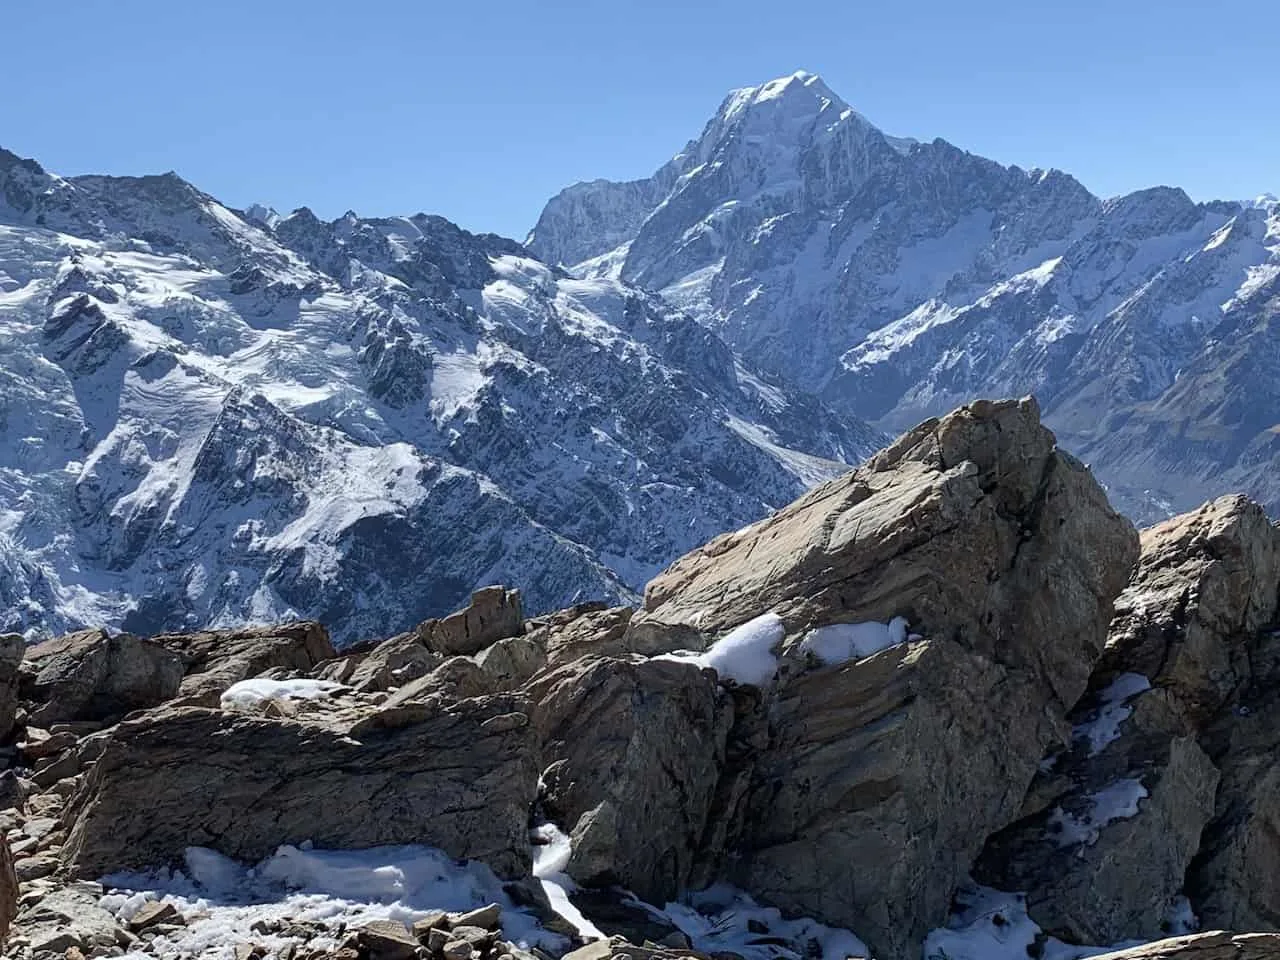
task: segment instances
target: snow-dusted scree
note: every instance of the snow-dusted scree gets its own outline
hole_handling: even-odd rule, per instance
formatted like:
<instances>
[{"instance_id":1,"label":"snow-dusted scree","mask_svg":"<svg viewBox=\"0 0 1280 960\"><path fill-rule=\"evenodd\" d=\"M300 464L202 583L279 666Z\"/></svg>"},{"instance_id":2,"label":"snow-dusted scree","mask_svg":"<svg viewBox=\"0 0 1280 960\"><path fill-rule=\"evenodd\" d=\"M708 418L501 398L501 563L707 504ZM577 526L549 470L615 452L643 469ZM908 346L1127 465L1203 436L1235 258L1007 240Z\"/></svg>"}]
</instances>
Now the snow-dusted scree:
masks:
<instances>
[{"instance_id":1,"label":"snow-dusted scree","mask_svg":"<svg viewBox=\"0 0 1280 960\"><path fill-rule=\"evenodd\" d=\"M495 874L479 862L460 862L433 848L413 846L384 847L355 851L332 851L282 845L272 857L249 869L209 849L188 848L184 870L116 874L103 879L110 892L102 898L101 906L126 921L148 901L158 899L174 903L188 921L184 928L156 937L151 955L165 958L200 957L209 960L232 960L237 943L257 943L275 951L300 941L295 938L259 934L250 928L262 920L316 921L334 930L384 918L411 923L433 909L466 911L494 902L501 904L504 937L519 944L563 951L566 939L543 929L532 915L514 906ZM331 943L312 941L314 947L335 948L340 944L336 935Z\"/></svg>"}]
</instances>

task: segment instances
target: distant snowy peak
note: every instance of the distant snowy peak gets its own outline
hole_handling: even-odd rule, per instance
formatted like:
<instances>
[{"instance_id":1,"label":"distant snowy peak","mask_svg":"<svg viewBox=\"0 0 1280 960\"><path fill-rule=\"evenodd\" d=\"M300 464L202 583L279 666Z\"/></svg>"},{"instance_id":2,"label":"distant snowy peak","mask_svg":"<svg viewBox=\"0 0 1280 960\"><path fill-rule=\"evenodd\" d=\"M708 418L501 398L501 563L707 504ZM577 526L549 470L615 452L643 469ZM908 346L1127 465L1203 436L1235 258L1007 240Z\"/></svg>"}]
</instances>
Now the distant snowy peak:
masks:
<instances>
[{"instance_id":1,"label":"distant snowy peak","mask_svg":"<svg viewBox=\"0 0 1280 960\"><path fill-rule=\"evenodd\" d=\"M831 192L822 175L832 170L853 175L870 164L867 153L883 156L909 148L910 141L891 141L842 100L815 74L799 71L789 76L730 92L699 136L648 179L620 183L602 180L570 186L548 204L526 241L530 249L549 262L575 265L599 256L644 235L647 220L658 211L660 232L667 222L712 214L707 201L716 197L716 206L736 200L740 201L767 191L783 195L810 193L805 202L824 202ZM803 167L802 159L817 147L831 157Z\"/></svg>"},{"instance_id":2,"label":"distant snowy peak","mask_svg":"<svg viewBox=\"0 0 1280 960\"><path fill-rule=\"evenodd\" d=\"M925 143L886 137L810 73L798 73L731 92L697 137L647 181L577 185L549 201L529 242L534 249L578 275L612 277L650 290L709 326L752 367L819 391L829 405L896 431L978 396L1036 394L1065 444L1088 452L1121 506L1142 519L1186 509L1230 486L1229 475L1270 505L1280 506L1280 466L1270 460L1280 408L1262 407L1255 418L1235 403L1262 378L1280 378L1280 364L1264 346L1280 279L1280 202L1268 194L1249 202L1196 202L1181 189L1164 185L1103 201L1065 172L1004 166L937 139ZM1206 408L1185 386L1194 376L1202 397L1224 393L1232 399ZM1189 422L1212 424L1193 432L1216 443L1212 455L1190 442ZM1248 384L1217 383L1213 371L1245 372ZM1111 440L1122 427L1134 435L1122 445Z\"/></svg>"}]
</instances>

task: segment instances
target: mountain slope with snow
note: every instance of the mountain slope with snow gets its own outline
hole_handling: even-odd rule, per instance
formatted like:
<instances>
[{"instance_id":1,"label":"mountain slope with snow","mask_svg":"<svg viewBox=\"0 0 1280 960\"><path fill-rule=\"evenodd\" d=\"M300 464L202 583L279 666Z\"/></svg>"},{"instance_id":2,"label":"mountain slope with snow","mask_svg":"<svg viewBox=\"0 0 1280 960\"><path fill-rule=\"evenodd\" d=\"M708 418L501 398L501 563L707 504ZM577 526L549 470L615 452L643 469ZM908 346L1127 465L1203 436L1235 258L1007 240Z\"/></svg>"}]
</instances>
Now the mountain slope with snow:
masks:
<instances>
[{"instance_id":1,"label":"mountain slope with snow","mask_svg":"<svg viewBox=\"0 0 1280 960\"><path fill-rule=\"evenodd\" d=\"M1280 472L1262 466L1280 408L1264 400L1280 370L1259 330L1274 313L1280 262L1280 203L1264 196L1250 203L1193 203L1182 190L1160 187L1103 202L1065 173L1004 167L938 140L926 143L889 138L811 74L801 73L731 93L702 133L650 179L621 185L598 181L568 188L548 203L528 240L532 251L580 276L616 276L659 293L715 330L752 364L814 390L836 408L896 431L975 397L1036 393L1065 446L1087 454L1119 506L1139 520L1153 519L1238 486L1280 509ZM1221 376L1236 377L1224 390L1263 400L1244 417L1225 404L1207 404L1204 388ZM1222 343L1254 330L1243 356L1226 357Z\"/></svg>"},{"instance_id":2,"label":"mountain slope with snow","mask_svg":"<svg viewBox=\"0 0 1280 960\"><path fill-rule=\"evenodd\" d=\"M538 261L512 240L469 234L437 216L322 222L304 208L284 218L260 207L237 213L175 176L60 178L11 153L0 156L0 627L38 634L105 622L141 632L297 616L324 618L343 640L385 635L456 607L478 584L518 583L535 611L583 599L626 599L668 560L725 529L740 526L869 453L883 439L877 431L749 368L716 335L658 299L616 279L577 280Z\"/></svg>"}]
</instances>

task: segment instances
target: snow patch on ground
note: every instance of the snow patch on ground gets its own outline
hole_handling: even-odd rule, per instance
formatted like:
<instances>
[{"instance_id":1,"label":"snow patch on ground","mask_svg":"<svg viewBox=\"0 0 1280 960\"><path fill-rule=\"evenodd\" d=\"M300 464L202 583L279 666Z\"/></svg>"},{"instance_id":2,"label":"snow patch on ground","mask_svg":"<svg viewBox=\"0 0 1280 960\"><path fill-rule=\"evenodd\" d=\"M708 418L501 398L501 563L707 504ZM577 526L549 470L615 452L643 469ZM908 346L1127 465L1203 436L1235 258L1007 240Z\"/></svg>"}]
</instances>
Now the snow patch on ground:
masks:
<instances>
[{"instance_id":1,"label":"snow patch on ground","mask_svg":"<svg viewBox=\"0 0 1280 960\"><path fill-rule=\"evenodd\" d=\"M1051 937L1044 939L1042 951L1033 954L1031 949L1043 935L1041 929L1027 914L1025 896L1019 893L1008 893L985 887L977 887L957 894L958 910L953 913L946 927L934 930L925 939L922 952L924 960L1025 960L1034 954L1043 960L1077 960L1106 953L1131 944L1100 947L1070 945Z\"/></svg>"},{"instance_id":2,"label":"snow patch on ground","mask_svg":"<svg viewBox=\"0 0 1280 960\"><path fill-rule=\"evenodd\" d=\"M850 931L829 927L809 918L784 919L779 909L760 905L746 893L727 884L716 884L704 890L687 895L684 902L668 902L661 914L688 936L695 950L710 954L725 952L733 953L750 960L802 960L794 953L769 940L781 939L808 946L804 957L825 960L843 960L854 957L870 957L870 952L864 943ZM755 933L749 926L753 923L767 927L768 934Z\"/></svg>"},{"instance_id":3,"label":"snow patch on ground","mask_svg":"<svg viewBox=\"0 0 1280 960\"><path fill-rule=\"evenodd\" d=\"M536 945L559 952L566 947L565 939L542 929L534 916L516 907L493 872L478 862L457 861L433 848L413 846L379 847L356 851L324 851L286 845L252 869L205 848L188 848L184 869L114 874L102 880L109 890L100 905L124 921L150 900L171 901L187 920L187 926L156 937L147 956L233 960L237 944L256 943L275 951L301 942L296 938L255 933L250 928L259 921L286 920L319 922L336 933L331 943L312 941L312 946L336 949L340 924L349 928L383 918L410 924L434 909L465 911L495 902L501 904L504 937L526 948Z\"/></svg>"}]
</instances>

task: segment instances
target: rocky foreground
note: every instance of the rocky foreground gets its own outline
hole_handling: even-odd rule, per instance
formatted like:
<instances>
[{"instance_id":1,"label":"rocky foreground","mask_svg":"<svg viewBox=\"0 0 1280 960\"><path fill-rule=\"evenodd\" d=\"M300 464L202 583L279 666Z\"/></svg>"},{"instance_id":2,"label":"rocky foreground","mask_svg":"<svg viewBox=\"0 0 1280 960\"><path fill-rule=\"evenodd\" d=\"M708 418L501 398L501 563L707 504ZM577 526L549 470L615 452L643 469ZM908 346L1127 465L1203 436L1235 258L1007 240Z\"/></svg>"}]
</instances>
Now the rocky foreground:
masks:
<instances>
[{"instance_id":1,"label":"rocky foreground","mask_svg":"<svg viewBox=\"0 0 1280 960\"><path fill-rule=\"evenodd\" d=\"M1082 945L1127 944L1126 958L1280 958L1280 685L1280 531L1247 499L1229 496L1139 534L1113 510L1087 468L1057 447L1033 400L976 403L913 429L857 471L819 487L766 520L715 540L677 562L648 585L643 610L586 604L526 621L516 591L488 587L464 610L389 639L336 650L318 623L144 638L87 631L29 647L14 635L0 643L0 728L10 769L0 775L0 920L8 957L436 958L442 960L669 958L718 956L932 958L1080 957L1105 952ZM388 891L365 891L384 906L354 922L315 910L303 872L353 870L351 857L411 845L421 869L415 898L404 867ZM294 911L242 893L274 877L301 892ZM704 930L695 909L704 890L737 890ZM257 919L196 937L224 907ZM707 936L742 921L741 947L715 950ZM469 870L471 903L457 902L453 870ZM144 875L167 887L138 892Z\"/></svg>"}]
</instances>

